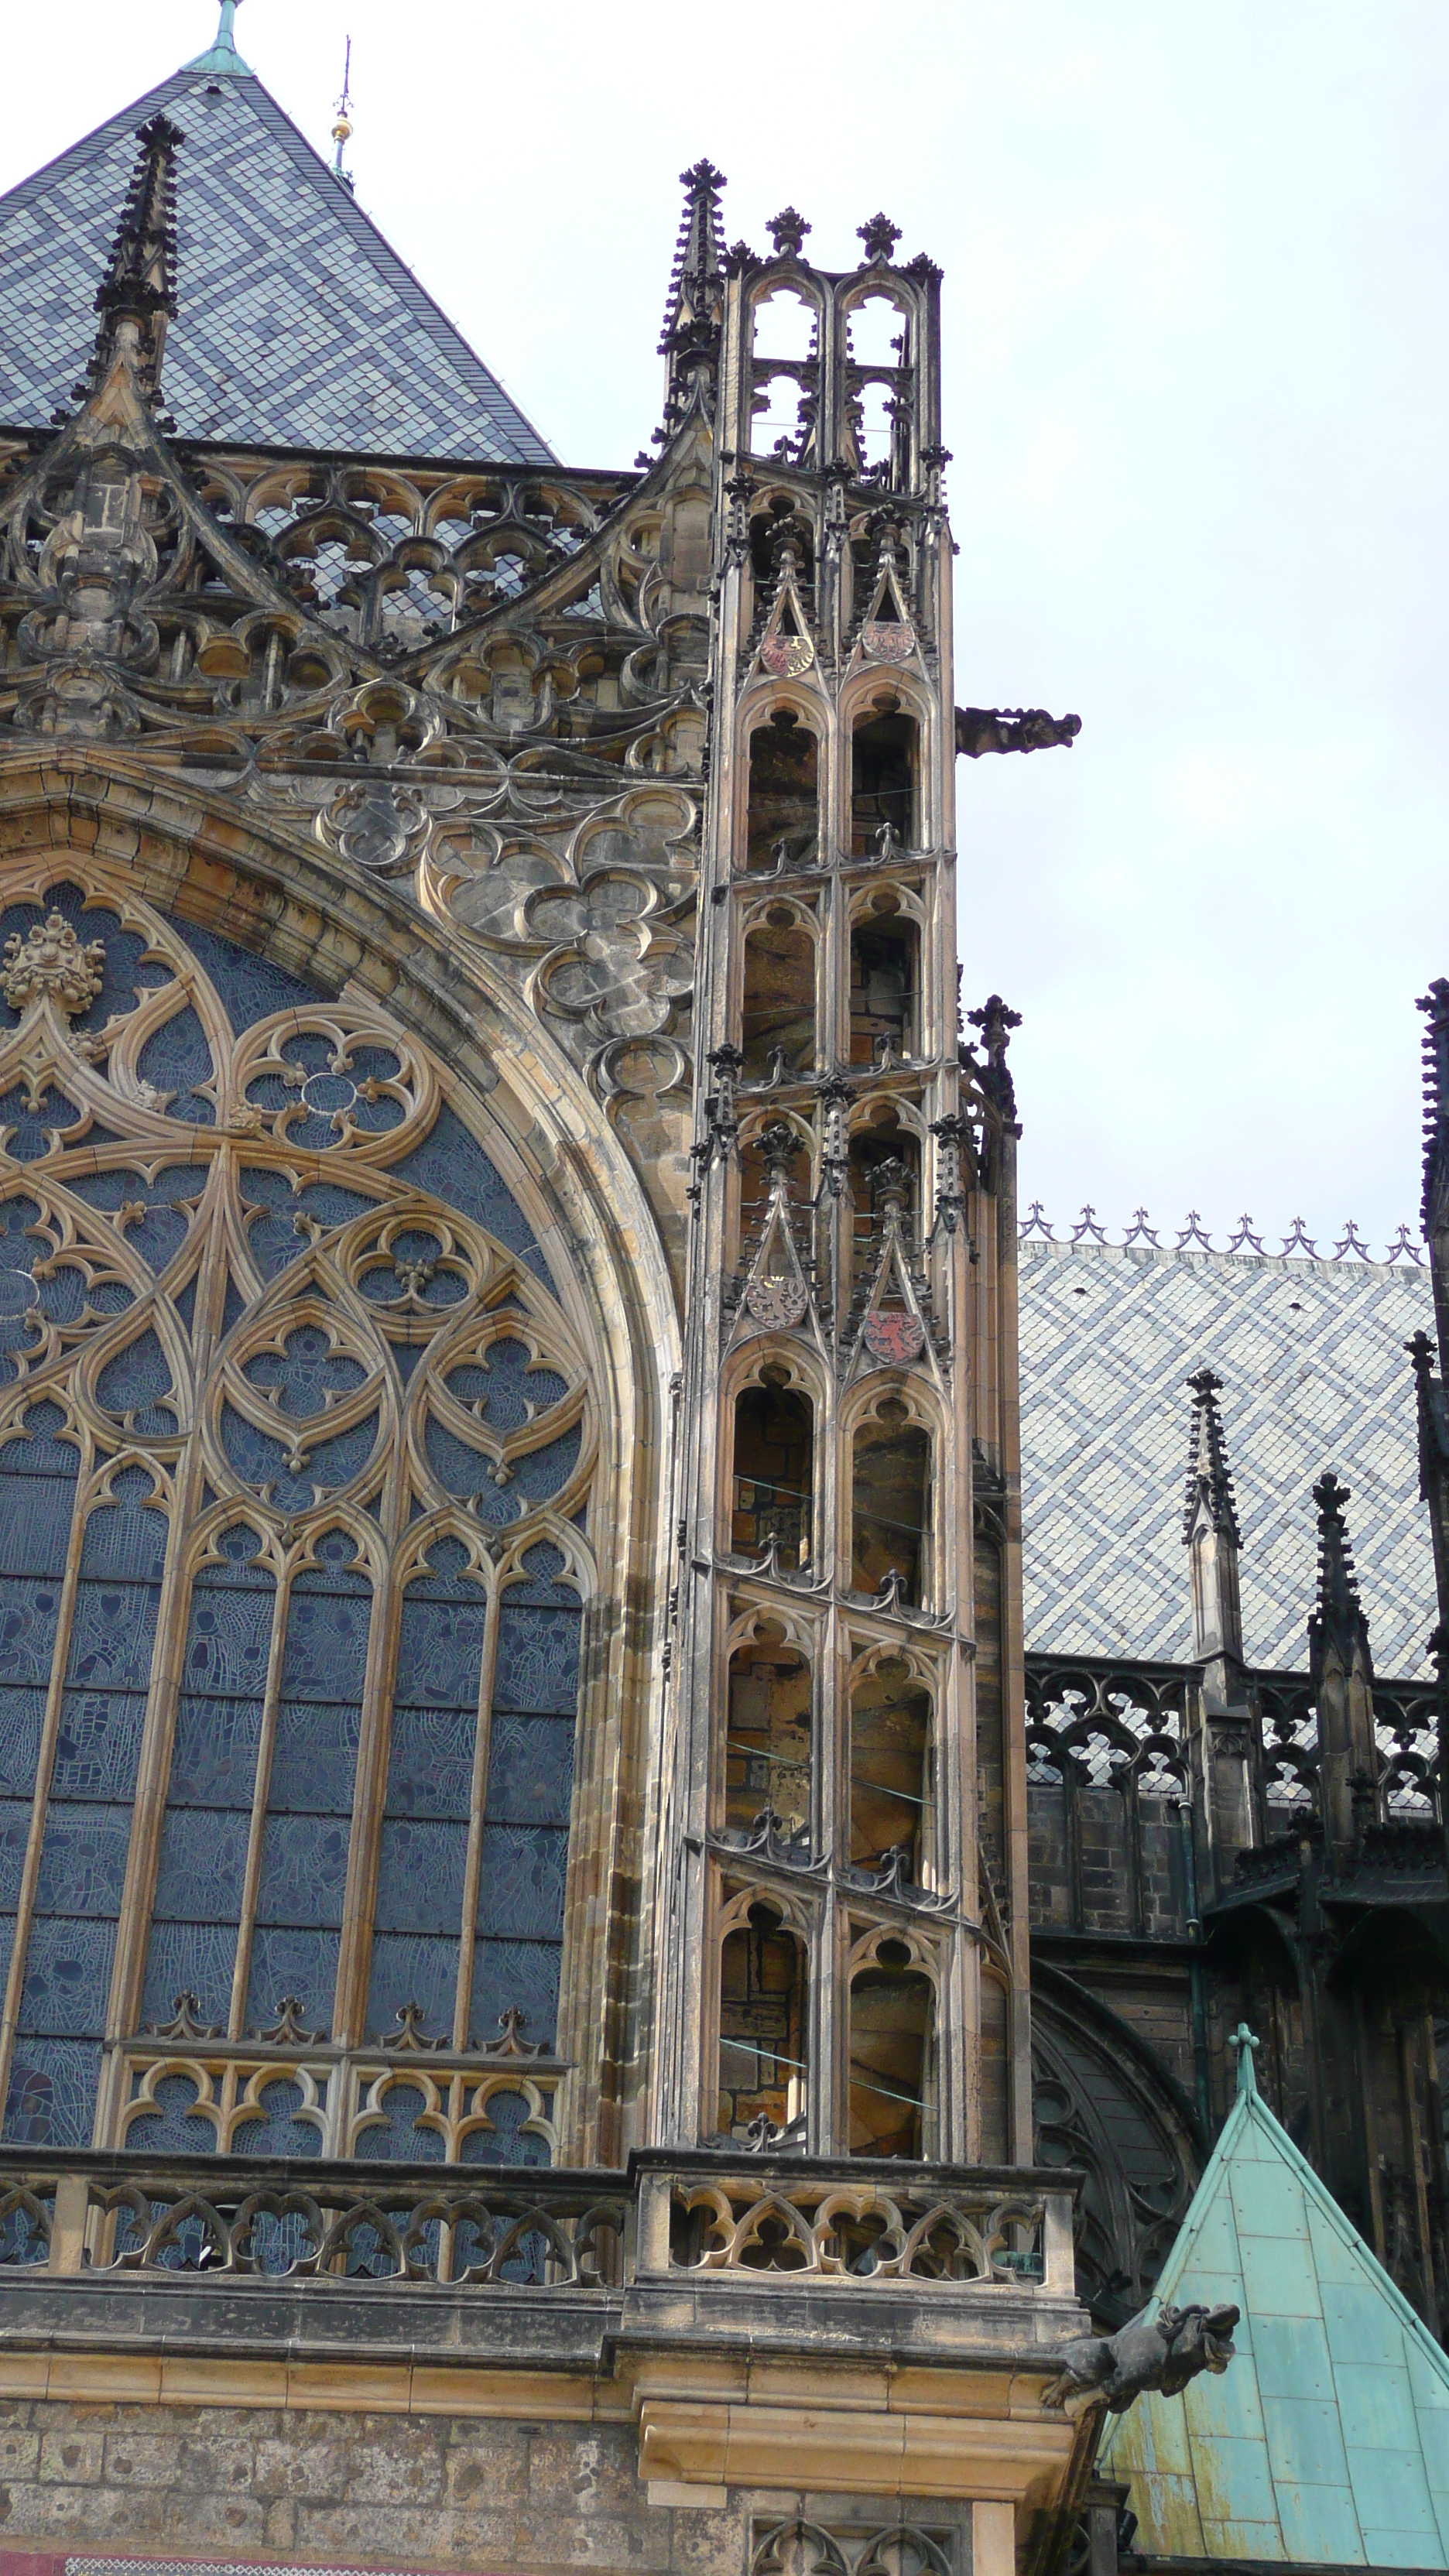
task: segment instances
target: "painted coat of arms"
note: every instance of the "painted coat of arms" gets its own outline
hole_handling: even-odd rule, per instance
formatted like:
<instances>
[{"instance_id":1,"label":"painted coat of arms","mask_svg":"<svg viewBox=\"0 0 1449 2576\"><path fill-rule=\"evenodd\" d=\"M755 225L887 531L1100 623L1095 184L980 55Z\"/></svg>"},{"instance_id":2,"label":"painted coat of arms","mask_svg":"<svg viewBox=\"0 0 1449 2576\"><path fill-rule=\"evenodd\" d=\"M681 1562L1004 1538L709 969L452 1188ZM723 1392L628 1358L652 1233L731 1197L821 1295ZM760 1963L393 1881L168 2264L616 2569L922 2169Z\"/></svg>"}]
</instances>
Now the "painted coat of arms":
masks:
<instances>
[{"instance_id":1,"label":"painted coat of arms","mask_svg":"<svg viewBox=\"0 0 1449 2576\"><path fill-rule=\"evenodd\" d=\"M760 648L760 660L775 677L797 677L811 666L815 658L814 646L810 639L796 634L787 634L777 630L764 638Z\"/></svg>"},{"instance_id":2,"label":"painted coat of arms","mask_svg":"<svg viewBox=\"0 0 1449 2576\"><path fill-rule=\"evenodd\" d=\"M903 1311L874 1312L866 1321L862 1337L866 1348L875 1358L894 1365L906 1365L921 1357L925 1340L924 1327L918 1318Z\"/></svg>"},{"instance_id":3,"label":"painted coat of arms","mask_svg":"<svg viewBox=\"0 0 1449 2576\"><path fill-rule=\"evenodd\" d=\"M789 1329L798 1324L805 1314L807 1302L806 1290L799 1282L788 1279L760 1279L751 1283L745 1293L744 1304L752 1320L764 1329Z\"/></svg>"},{"instance_id":4,"label":"painted coat of arms","mask_svg":"<svg viewBox=\"0 0 1449 2576\"><path fill-rule=\"evenodd\" d=\"M867 622L861 630L861 646L870 657L884 661L900 663L911 657L915 643L913 629L908 625L892 622Z\"/></svg>"}]
</instances>

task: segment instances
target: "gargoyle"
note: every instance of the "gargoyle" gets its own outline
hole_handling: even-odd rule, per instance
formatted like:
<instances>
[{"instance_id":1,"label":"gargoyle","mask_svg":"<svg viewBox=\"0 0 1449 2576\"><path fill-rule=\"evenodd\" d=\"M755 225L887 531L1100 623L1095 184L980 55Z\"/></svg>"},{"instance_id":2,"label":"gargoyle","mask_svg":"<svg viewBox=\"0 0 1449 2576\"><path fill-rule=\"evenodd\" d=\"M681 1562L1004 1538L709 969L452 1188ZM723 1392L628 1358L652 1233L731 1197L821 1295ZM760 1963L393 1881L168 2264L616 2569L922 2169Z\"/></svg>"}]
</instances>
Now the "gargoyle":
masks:
<instances>
[{"instance_id":1,"label":"gargoyle","mask_svg":"<svg viewBox=\"0 0 1449 2576\"><path fill-rule=\"evenodd\" d=\"M1081 718L1074 713L1056 719L1043 709L986 710L955 708L955 741L957 751L975 759L987 753L1030 752L1041 748L1069 747L1081 730Z\"/></svg>"},{"instance_id":2,"label":"gargoyle","mask_svg":"<svg viewBox=\"0 0 1449 2576\"><path fill-rule=\"evenodd\" d=\"M1184 2307L1164 2306L1154 2315L1145 2309L1109 2337L1084 2336L1065 2346L1054 2357L1061 2375L1045 2393L1042 2403L1077 2415L1086 2405L1101 2401L1113 2412L1124 2412L1138 2395L1151 2391L1179 2395L1203 2369L1220 2375L1233 2357L1232 2335L1241 2314L1236 2306L1207 2307L1199 2303Z\"/></svg>"}]
</instances>

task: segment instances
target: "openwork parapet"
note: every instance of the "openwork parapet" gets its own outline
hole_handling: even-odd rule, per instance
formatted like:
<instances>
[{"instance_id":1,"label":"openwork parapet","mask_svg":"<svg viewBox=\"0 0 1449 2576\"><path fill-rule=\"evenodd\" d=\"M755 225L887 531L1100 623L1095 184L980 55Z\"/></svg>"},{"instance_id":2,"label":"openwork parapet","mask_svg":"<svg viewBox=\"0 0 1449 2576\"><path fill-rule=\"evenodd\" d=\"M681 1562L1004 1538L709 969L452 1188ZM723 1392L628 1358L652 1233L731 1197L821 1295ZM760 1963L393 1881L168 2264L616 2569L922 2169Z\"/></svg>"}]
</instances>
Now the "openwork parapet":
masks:
<instances>
[{"instance_id":1,"label":"openwork parapet","mask_svg":"<svg viewBox=\"0 0 1449 2576\"><path fill-rule=\"evenodd\" d=\"M1048 2205L1045 2195L954 2187L937 2188L927 2176L899 2189L877 2183L854 2185L837 2174L828 2179L779 2182L738 2175L673 2184L670 2213L670 2267L700 2273L780 2274L872 2280L1016 2285L1041 2283L1045 2278Z\"/></svg>"}]
</instances>

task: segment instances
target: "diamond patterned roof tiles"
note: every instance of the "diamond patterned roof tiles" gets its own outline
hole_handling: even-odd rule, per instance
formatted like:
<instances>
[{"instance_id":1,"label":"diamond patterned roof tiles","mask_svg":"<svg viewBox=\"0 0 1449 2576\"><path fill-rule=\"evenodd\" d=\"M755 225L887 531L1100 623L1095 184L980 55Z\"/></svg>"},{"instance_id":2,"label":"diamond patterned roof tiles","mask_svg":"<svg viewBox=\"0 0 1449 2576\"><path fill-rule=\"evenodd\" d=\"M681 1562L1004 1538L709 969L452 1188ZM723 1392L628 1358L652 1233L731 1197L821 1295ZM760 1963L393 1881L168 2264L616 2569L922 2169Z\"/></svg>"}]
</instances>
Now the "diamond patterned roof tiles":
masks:
<instances>
[{"instance_id":1,"label":"diamond patterned roof tiles","mask_svg":"<svg viewBox=\"0 0 1449 2576\"><path fill-rule=\"evenodd\" d=\"M1387 1677L1428 1674L1424 1644L1437 1616L1427 1515L1418 1500L1415 1396L1404 1343L1434 1322L1428 1271L1373 1263L1029 1241L1019 1247L1026 1643L1029 1651L1173 1660L1191 1653L1190 1589L1180 1526L1191 1408L1186 1376L1206 1362L1224 1378L1223 1417L1243 1539L1240 1572L1245 1651L1251 1665L1304 1669L1317 1568L1312 1482L1331 1464L1353 1490L1348 1519L1376 1668Z\"/></svg>"},{"instance_id":2,"label":"diamond patterned roof tiles","mask_svg":"<svg viewBox=\"0 0 1449 2576\"><path fill-rule=\"evenodd\" d=\"M82 376L95 332L94 302L134 165L136 127L163 107L187 136L178 158L178 319L168 334L164 399L184 438L367 454L548 464L553 453L255 76L190 66L112 119L0 200L0 421L11 427L45 426Z\"/></svg>"}]
</instances>

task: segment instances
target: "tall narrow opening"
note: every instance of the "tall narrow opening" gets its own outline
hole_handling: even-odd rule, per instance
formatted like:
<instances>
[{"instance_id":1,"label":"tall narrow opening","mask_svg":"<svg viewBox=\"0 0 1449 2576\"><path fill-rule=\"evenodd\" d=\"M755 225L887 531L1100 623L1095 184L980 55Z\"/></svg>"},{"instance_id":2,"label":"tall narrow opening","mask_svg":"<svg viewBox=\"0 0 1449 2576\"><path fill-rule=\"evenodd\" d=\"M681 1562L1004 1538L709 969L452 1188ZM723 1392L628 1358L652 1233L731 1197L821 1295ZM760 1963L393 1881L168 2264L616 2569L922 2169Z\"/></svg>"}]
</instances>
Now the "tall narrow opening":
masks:
<instances>
[{"instance_id":1,"label":"tall narrow opening","mask_svg":"<svg viewBox=\"0 0 1449 2576\"><path fill-rule=\"evenodd\" d=\"M742 1240L748 1241L757 1233L764 1216L769 1194L769 1158L756 1139L743 1146L740 1152L740 1204ZM803 1207L811 1195L811 1172L809 1151L802 1140L789 1161L787 1174L790 1192L795 1206Z\"/></svg>"},{"instance_id":2,"label":"tall narrow opening","mask_svg":"<svg viewBox=\"0 0 1449 2576\"><path fill-rule=\"evenodd\" d=\"M790 708L778 709L750 737L747 843L747 867L752 870L812 865L818 854L818 747L815 735Z\"/></svg>"},{"instance_id":3,"label":"tall narrow opening","mask_svg":"<svg viewBox=\"0 0 1449 2576\"><path fill-rule=\"evenodd\" d=\"M917 763L917 726L895 703L889 709L873 713L856 725L852 743L852 796L851 847L853 856L861 857L916 844L915 783Z\"/></svg>"},{"instance_id":4,"label":"tall narrow opening","mask_svg":"<svg viewBox=\"0 0 1449 2576\"><path fill-rule=\"evenodd\" d=\"M851 2155L920 2158L927 2152L933 2065L934 1994L930 1979L913 1965L906 1944L888 1939L879 1944L873 1961L854 1976L850 1994L849 2146Z\"/></svg>"},{"instance_id":5,"label":"tall narrow opening","mask_svg":"<svg viewBox=\"0 0 1449 2576\"><path fill-rule=\"evenodd\" d=\"M848 1177L851 1205L851 1239L856 1267L868 1254L880 1213L877 1205L878 1183L886 1164L904 1167L909 1193L908 1219L920 1206L919 1172L920 1158L918 1141L902 1124L896 1107L884 1103L869 1126L852 1130L848 1146Z\"/></svg>"},{"instance_id":6,"label":"tall narrow opening","mask_svg":"<svg viewBox=\"0 0 1449 2576\"><path fill-rule=\"evenodd\" d=\"M811 1069L815 1061L815 943L808 928L788 905L774 905L746 940L741 1034L745 1081L765 1081L774 1069L782 1077Z\"/></svg>"},{"instance_id":7,"label":"tall narrow opening","mask_svg":"<svg viewBox=\"0 0 1449 2576\"><path fill-rule=\"evenodd\" d=\"M782 1562L802 1565L810 1560L813 1468L813 1410L807 1397L787 1384L783 1369L767 1368L762 1381L743 1390L736 1402L731 1527L731 1549L737 1554L756 1554L777 1541Z\"/></svg>"},{"instance_id":8,"label":"tall narrow opening","mask_svg":"<svg viewBox=\"0 0 1449 2576\"><path fill-rule=\"evenodd\" d=\"M743 2137L762 2116L780 2130L805 2117L808 2071L807 1986L804 1947L768 1902L751 1905L746 1920L728 1933L722 1943L718 2128L728 2136Z\"/></svg>"},{"instance_id":9,"label":"tall narrow opening","mask_svg":"<svg viewBox=\"0 0 1449 2576\"><path fill-rule=\"evenodd\" d=\"M929 1516L931 1435L910 1417L902 1400L888 1396L874 1416L856 1431L853 1455L852 1582L857 1591L876 1591L891 1572L897 1574L903 1599L914 1605L923 1601Z\"/></svg>"},{"instance_id":10,"label":"tall narrow opening","mask_svg":"<svg viewBox=\"0 0 1449 2576\"><path fill-rule=\"evenodd\" d=\"M899 916L879 914L851 930L850 1060L853 1065L869 1065L888 1060L904 1061L916 1052L919 978L917 925Z\"/></svg>"},{"instance_id":11,"label":"tall narrow opening","mask_svg":"<svg viewBox=\"0 0 1449 2576\"><path fill-rule=\"evenodd\" d=\"M850 1855L853 1868L872 1870L886 1865L892 1852L901 1854L901 1876L914 1885L931 1884L933 1831L930 1768L932 1703L929 1692L913 1679L903 1659L891 1658L860 1679L852 1695L850 1734Z\"/></svg>"},{"instance_id":12,"label":"tall narrow opening","mask_svg":"<svg viewBox=\"0 0 1449 2576\"><path fill-rule=\"evenodd\" d=\"M775 1815L783 1839L809 1838L811 1817L812 1677L809 1663L775 1626L767 1626L758 1638L738 1648L730 1662L726 1759L726 1824L731 1831L748 1832L764 1810Z\"/></svg>"}]
</instances>

